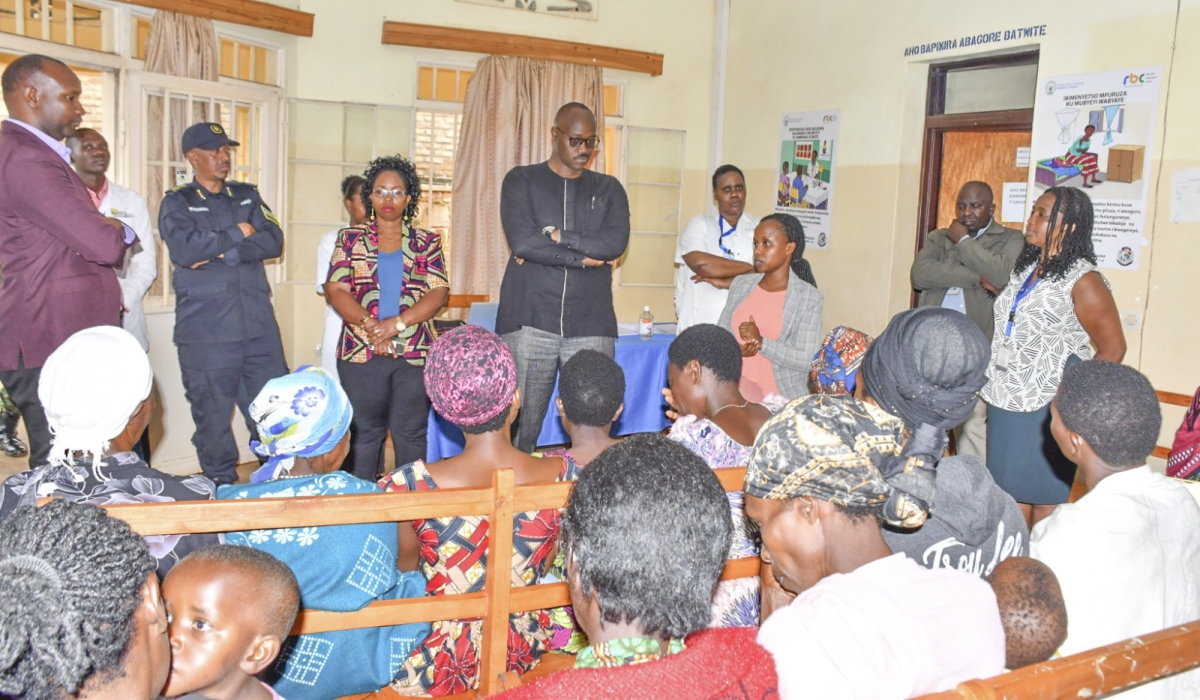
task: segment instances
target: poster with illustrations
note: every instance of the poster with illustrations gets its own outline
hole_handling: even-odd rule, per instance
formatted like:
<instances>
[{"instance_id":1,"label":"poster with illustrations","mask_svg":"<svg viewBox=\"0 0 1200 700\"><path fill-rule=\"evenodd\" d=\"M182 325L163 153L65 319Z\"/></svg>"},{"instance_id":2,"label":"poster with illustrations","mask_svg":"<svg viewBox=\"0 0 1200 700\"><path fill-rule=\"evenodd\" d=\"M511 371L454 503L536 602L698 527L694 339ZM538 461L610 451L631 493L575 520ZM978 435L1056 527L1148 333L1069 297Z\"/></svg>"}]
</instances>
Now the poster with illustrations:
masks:
<instances>
[{"instance_id":1,"label":"poster with illustrations","mask_svg":"<svg viewBox=\"0 0 1200 700\"><path fill-rule=\"evenodd\" d=\"M791 214L797 217L803 225L807 247L825 250L829 248L830 220L833 206L835 145L837 137L839 110L786 113L782 115L780 158L777 173L777 199L774 212Z\"/></svg>"},{"instance_id":2,"label":"poster with illustrations","mask_svg":"<svg viewBox=\"0 0 1200 700\"><path fill-rule=\"evenodd\" d=\"M1068 186L1081 188L1093 199L1094 211L1093 243L1100 267L1119 269L1137 269L1140 263L1155 126L1162 72L1161 67L1147 67L1057 77L1040 80L1033 130L1034 187L1030 192L1028 207L1049 187Z\"/></svg>"}]
</instances>

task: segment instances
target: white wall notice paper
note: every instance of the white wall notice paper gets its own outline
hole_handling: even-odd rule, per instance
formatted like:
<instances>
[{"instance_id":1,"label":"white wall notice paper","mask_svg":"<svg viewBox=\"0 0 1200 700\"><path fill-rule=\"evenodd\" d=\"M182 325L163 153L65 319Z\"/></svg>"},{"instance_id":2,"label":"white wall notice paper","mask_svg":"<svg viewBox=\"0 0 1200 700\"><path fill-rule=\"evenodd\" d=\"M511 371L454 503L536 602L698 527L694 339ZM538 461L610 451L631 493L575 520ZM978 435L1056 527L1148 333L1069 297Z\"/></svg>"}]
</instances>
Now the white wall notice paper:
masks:
<instances>
[{"instance_id":1,"label":"white wall notice paper","mask_svg":"<svg viewBox=\"0 0 1200 700\"><path fill-rule=\"evenodd\" d=\"M1200 167L1189 169L1179 169L1172 172L1171 223L1195 222L1200 221Z\"/></svg>"},{"instance_id":2,"label":"white wall notice paper","mask_svg":"<svg viewBox=\"0 0 1200 700\"><path fill-rule=\"evenodd\" d=\"M1001 214L1001 221L1007 223L1023 223L1026 219L1027 182L1005 182L1003 184Z\"/></svg>"},{"instance_id":3,"label":"white wall notice paper","mask_svg":"<svg viewBox=\"0 0 1200 700\"><path fill-rule=\"evenodd\" d=\"M1018 147L1016 155L1016 167L1029 167L1030 161L1031 147Z\"/></svg>"}]
</instances>

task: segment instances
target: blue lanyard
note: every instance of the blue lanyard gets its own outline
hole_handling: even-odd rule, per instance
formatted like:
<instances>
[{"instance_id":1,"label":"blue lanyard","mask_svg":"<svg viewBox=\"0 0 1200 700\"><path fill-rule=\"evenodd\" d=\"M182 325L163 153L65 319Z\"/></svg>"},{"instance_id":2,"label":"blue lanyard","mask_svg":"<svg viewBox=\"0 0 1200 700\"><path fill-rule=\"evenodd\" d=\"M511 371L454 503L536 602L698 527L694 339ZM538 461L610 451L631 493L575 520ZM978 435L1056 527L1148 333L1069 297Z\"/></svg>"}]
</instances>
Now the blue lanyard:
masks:
<instances>
[{"instance_id":1,"label":"blue lanyard","mask_svg":"<svg viewBox=\"0 0 1200 700\"><path fill-rule=\"evenodd\" d=\"M1015 297L1012 306L1008 315L1008 322L1005 331L1005 336L1010 338L1013 327L1019 303L1040 283L1041 278L1031 284L1030 283L1037 271L1036 265L1034 269L1029 275Z\"/></svg>"},{"instance_id":2,"label":"blue lanyard","mask_svg":"<svg viewBox=\"0 0 1200 700\"><path fill-rule=\"evenodd\" d=\"M725 220L719 216L718 219L718 223L720 234L718 242L719 248L728 259L733 259L734 255L731 249L725 246L723 242L724 238L733 234L736 230L736 226L731 225L730 229L726 232L724 229Z\"/></svg>"}]
</instances>

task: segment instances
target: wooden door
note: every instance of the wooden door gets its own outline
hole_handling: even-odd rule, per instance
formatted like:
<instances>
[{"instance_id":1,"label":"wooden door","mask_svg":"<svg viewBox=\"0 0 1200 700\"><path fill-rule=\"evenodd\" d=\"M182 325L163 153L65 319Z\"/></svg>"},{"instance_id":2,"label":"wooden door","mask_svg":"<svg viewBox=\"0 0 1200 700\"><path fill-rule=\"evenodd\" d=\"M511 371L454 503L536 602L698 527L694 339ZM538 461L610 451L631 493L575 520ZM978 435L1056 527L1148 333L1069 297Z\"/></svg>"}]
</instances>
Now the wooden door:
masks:
<instances>
[{"instance_id":1,"label":"wooden door","mask_svg":"<svg viewBox=\"0 0 1200 700\"><path fill-rule=\"evenodd\" d=\"M958 191L965 182L976 180L987 183L993 190L996 206L995 220L1022 231L1028 212L1027 207L1022 209L1019 216L1013 215L1009 221L1003 218L1003 192L1005 183L1027 183L1029 166L1017 167L1017 149L1030 147L1031 131L952 131L942 134L942 159L940 171L935 228L948 227L954 217Z\"/></svg>"}]
</instances>

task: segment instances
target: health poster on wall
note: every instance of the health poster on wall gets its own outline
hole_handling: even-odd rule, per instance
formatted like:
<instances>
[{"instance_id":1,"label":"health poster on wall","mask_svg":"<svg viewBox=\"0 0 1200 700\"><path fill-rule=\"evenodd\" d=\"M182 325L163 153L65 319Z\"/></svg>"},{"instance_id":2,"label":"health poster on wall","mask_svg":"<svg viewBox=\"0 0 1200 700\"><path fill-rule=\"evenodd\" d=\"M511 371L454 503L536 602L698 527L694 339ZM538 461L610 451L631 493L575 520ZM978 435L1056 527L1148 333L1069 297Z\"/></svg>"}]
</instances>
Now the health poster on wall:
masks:
<instances>
[{"instance_id":1,"label":"health poster on wall","mask_svg":"<svg viewBox=\"0 0 1200 700\"><path fill-rule=\"evenodd\" d=\"M1100 267L1120 269L1137 269L1140 263L1155 126L1162 72L1161 67L1146 67L1086 74L1063 76L1041 80L1033 127L1034 186L1030 193L1029 206L1050 187L1063 186L1083 188L1094 204L1093 243Z\"/></svg>"},{"instance_id":2,"label":"health poster on wall","mask_svg":"<svg viewBox=\"0 0 1200 700\"><path fill-rule=\"evenodd\" d=\"M835 143L837 138L839 110L786 113L782 115L780 161L778 168L776 213L787 213L796 216L804 226L806 246L824 250L829 248L830 218L833 208Z\"/></svg>"}]
</instances>

